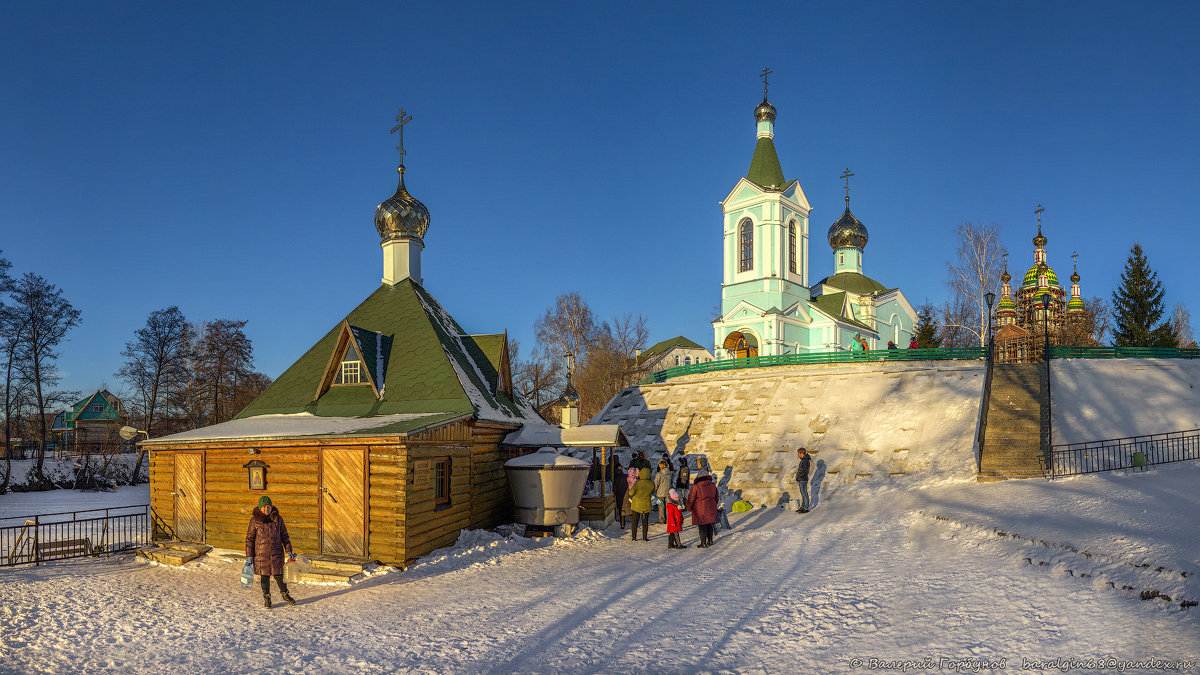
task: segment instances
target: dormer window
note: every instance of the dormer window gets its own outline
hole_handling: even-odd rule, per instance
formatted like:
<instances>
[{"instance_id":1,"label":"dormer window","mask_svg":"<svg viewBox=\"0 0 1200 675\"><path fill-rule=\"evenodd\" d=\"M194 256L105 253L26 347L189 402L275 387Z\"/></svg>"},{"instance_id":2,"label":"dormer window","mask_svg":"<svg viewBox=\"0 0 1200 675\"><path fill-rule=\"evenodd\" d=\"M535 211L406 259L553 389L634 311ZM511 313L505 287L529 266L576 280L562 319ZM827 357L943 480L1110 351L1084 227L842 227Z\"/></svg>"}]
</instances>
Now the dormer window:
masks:
<instances>
[{"instance_id":1,"label":"dormer window","mask_svg":"<svg viewBox=\"0 0 1200 675\"><path fill-rule=\"evenodd\" d=\"M105 407L103 403L93 403L91 406L91 412L99 414L105 412Z\"/></svg>"},{"instance_id":2,"label":"dormer window","mask_svg":"<svg viewBox=\"0 0 1200 675\"><path fill-rule=\"evenodd\" d=\"M364 383L362 363L359 359L354 349L353 345L348 345L339 366L339 368L333 384L338 385L348 385Z\"/></svg>"}]
</instances>

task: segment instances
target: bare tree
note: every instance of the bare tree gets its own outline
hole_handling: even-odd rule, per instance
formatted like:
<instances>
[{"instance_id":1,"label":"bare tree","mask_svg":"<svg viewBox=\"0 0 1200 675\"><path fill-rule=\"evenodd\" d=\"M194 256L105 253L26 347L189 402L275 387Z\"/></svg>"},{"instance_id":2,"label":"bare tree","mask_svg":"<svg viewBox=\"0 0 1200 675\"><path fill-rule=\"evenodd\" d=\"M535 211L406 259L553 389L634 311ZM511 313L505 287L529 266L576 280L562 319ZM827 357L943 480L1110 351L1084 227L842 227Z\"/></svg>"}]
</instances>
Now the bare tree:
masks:
<instances>
[{"instance_id":1,"label":"bare tree","mask_svg":"<svg viewBox=\"0 0 1200 675\"><path fill-rule=\"evenodd\" d=\"M606 322L601 325L585 360L576 371L575 385L580 395L580 420L585 421L597 414L612 398L625 388L634 384L644 375L644 370L637 362L636 355L647 346L648 336L645 316L627 314L623 317L615 317L611 323Z\"/></svg>"},{"instance_id":2,"label":"bare tree","mask_svg":"<svg viewBox=\"0 0 1200 675\"><path fill-rule=\"evenodd\" d=\"M963 348L973 346L975 337L968 326L973 322L973 308L968 304L953 296L939 310L939 324L937 339L942 348Z\"/></svg>"},{"instance_id":3,"label":"bare tree","mask_svg":"<svg viewBox=\"0 0 1200 675\"><path fill-rule=\"evenodd\" d=\"M1190 324L1190 313L1186 306L1182 303L1176 303L1173 308L1170 324L1173 336L1177 347L1182 348L1196 348L1197 345L1194 332Z\"/></svg>"},{"instance_id":4,"label":"bare tree","mask_svg":"<svg viewBox=\"0 0 1200 675\"><path fill-rule=\"evenodd\" d=\"M1088 347L1102 345L1111 327L1111 315L1107 301L1101 297L1095 296L1083 300L1084 308L1082 316L1065 324L1060 337L1061 344L1068 346Z\"/></svg>"},{"instance_id":5,"label":"bare tree","mask_svg":"<svg viewBox=\"0 0 1200 675\"><path fill-rule=\"evenodd\" d=\"M252 371L253 348L250 340L242 330L248 321L240 320L219 319L205 324L199 332L199 339L194 362L194 379L207 401L208 411L212 414L207 423L215 424L231 419L240 409L233 409L239 390L246 382Z\"/></svg>"},{"instance_id":6,"label":"bare tree","mask_svg":"<svg viewBox=\"0 0 1200 675\"><path fill-rule=\"evenodd\" d=\"M988 291L997 292L1005 249L1000 240L999 226L995 224L990 225L963 223L956 228L958 243L955 261L948 263L948 283L953 311L944 314L945 318L954 322L954 327L962 330L975 338L980 346L986 346L988 318L988 308L984 296ZM966 346L965 343L945 346Z\"/></svg>"},{"instance_id":7,"label":"bare tree","mask_svg":"<svg viewBox=\"0 0 1200 675\"><path fill-rule=\"evenodd\" d=\"M529 360L520 362L513 368L514 386L520 396L540 411L544 405L556 399L560 394L563 386L564 370L559 360L536 352Z\"/></svg>"},{"instance_id":8,"label":"bare tree","mask_svg":"<svg viewBox=\"0 0 1200 675\"><path fill-rule=\"evenodd\" d=\"M74 397L75 393L55 391L60 378L55 361L58 356L56 349L71 328L79 324L81 313L68 302L58 288L37 274L27 273L13 284L12 296L15 321L23 326L18 349L24 372L30 383L39 423L37 458L34 474L40 480L43 476L45 448L50 436L45 414L56 405Z\"/></svg>"},{"instance_id":9,"label":"bare tree","mask_svg":"<svg viewBox=\"0 0 1200 675\"><path fill-rule=\"evenodd\" d=\"M563 357L568 364L577 364L585 357L588 350L597 335L598 325L594 314L588 305L577 292L571 292L557 297L553 306L536 322L534 326L538 342L547 354Z\"/></svg>"},{"instance_id":10,"label":"bare tree","mask_svg":"<svg viewBox=\"0 0 1200 675\"><path fill-rule=\"evenodd\" d=\"M17 318L14 311L6 303L7 296L12 291L13 281L8 272L12 264L0 253L0 347L3 351L4 382L3 387L3 410L5 426L4 439L5 461L5 474L0 486L0 493L7 492L11 471L12 436L14 416L20 409L17 403L21 398L26 383L17 364L16 353L20 344L19 337L25 327Z\"/></svg>"},{"instance_id":11,"label":"bare tree","mask_svg":"<svg viewBox=\"0 0 1200 675\"><path fill-rule=\"evenodd\" d=\"M176 305L151 312L145 326L135 331L134 340L127 342L122 353L125 361L115 375L128 384L137 398L137 405L131 407L139 412L141 419L139 424L148 436L154 437L159 412L168 399L168 383L173 382L182 383L187 377L188 351L188 328L186 319ZM135 464L133 478L135 484L146 452L143 447Z\"/></svg>"}]
</instances>

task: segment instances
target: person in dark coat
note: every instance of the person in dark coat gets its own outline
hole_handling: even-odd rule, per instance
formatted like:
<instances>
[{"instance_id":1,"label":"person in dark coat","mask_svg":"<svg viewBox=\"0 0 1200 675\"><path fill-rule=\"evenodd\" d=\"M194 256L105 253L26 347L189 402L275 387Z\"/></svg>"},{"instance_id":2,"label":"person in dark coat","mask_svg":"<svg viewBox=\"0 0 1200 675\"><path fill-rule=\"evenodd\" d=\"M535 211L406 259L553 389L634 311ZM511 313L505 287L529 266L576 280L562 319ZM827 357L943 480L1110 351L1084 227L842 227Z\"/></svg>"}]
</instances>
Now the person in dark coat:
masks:
<instances>
[{"instance_id":1,"label":"person in dark coat","mask_svg":"<svg viewBox=\"0 0 1200 675\"><path fill-rule=\"evenodd\" d=\"M719 520L718 507L718 491L709 474L705 472L698 476L687 498L687 507L691 514L692 524L698 527L700 535L700 542L697 548L706 548L713 544L714 524Z\"/></svg>"},{"instance_id":2,"label":"person in dark coat","mask_svg":"<svg viewBox=\"0 0 1200 675\"><path fill-rule=\"evenodd\" d=\"M682 500L686 500L689 489L691 485L691 471L685 456L680 459L680 465L676 476L675 487L678 492L682 496Z\"/></svg>"},{"instance_id":3,"label":"person in dark coat","mask_svg":"<svg viewBox=\"0 0 1200 675\"><path fill-rule=\"evenodd\" d=\"M801 499L801 503L797 511L800 513L807 513L810 509L810 500L808 486L810 473L811 457L807 452L806 448L800 447L797 452L799 463L795 479L798 483L798 489Z\"/></svg>"},{"instance_id":4,"label":"person in dark coat","mask_svg":"<svg viewBox=\"0 0 1200 675\"><path fill-rule=\"evenodd\" d=\"M282 599L290 605L296 605L295 600L290 596L283 578L285 548L288 555L292 556L292 547L285 523L273 505L269 497L263 495L252 513L245 540L245 550L246 558L253 561L254 574L259 575L265 608L271 608L270 580L273 576L279 589Z\"/></svg>"},{"instance_id":5,"label":"person in dark coat","mask_svg":"<svg viewBox=\"0 0 1200 675\"><path fill-rule=\"evenodd\" d=\"M889 341L887 347L887 349L892 350L897 350L898 348L894 341Z\"/></svg>"},{"instance_id":6,"label":"person in dark coat","mask_svg":"<svg viewBox=\"0 0 1200 675\"><path fill-rule=\"evenodd\" d=\"M631 468L638 469L651 469L651 465L644 452L639 451L631 462Z\"/></svg>"},{"instance_id":7,"label":"person in dark coat","mask_svg":"<svg viewBox=\"0 0 1200 675\"><path fill-rule=\"evenodd\" d=\"M659 522L665 524L667 520L667 501L669 493L672 489L673 473L665 457L658 462L658 472L655 476L653 481L654 485L654 496L658 498L659 502Z\"/></svg>"},{"instance_id":8,"label":"person in dark coat","mask_svg":"<svg viewBox=\"0 0 1200 675\"><path fill-rule=\"evenodd\" d=\"M619 460L614 453L611 464L612 466L612 491L616 504L616 511L622 531L625 526L625 510L624 503L628 485L624 471Z\"/></svg>"}]
</instances>

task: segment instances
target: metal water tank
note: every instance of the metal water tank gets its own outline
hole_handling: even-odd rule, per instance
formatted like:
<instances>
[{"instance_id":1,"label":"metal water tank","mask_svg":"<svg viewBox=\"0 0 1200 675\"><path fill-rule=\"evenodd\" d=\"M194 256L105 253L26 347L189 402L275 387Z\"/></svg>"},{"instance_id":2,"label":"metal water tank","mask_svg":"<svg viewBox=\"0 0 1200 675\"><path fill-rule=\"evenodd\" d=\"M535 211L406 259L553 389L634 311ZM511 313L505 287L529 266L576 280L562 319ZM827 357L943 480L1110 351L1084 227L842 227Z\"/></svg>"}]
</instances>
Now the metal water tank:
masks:
<instances>
[{"instance_id":1,"label":"metal water tank","mask_svg":"<svg viewBox=\"0 0 1200 675\"><path fill-rule=\"evenodd\" d=\"M554 447L543 447L536 452L509 460L505 465L514 502L517 522L527 525L544 527L579 523L579 508L591 465L583 460L559 454Z\"/></svg>"}]
</instances>

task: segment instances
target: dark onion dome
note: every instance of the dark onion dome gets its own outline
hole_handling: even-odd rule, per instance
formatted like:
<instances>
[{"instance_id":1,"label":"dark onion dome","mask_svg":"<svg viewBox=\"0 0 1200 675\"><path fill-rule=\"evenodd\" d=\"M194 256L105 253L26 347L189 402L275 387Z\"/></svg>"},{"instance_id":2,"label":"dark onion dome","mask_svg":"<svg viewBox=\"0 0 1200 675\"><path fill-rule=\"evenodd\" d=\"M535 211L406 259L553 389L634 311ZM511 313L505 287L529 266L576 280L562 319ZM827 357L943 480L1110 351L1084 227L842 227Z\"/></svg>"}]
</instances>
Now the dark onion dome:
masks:
<instances>
[{"instance_id":1,"label":"dark onion dome","mask_svg":"<svg viewBox=\"0 0 1200 675\"><path fill-rule=\"evenodd\" d=\"M756 121L761 121L765 120L774 122L776 118L776 108L764 97L763 101L756 107L754 113Z\"/></svg>"},{"instance_id":2,"label":"dark onion dome","mask_svg":"<svg viewBox=\"0 0 1200 675\"><path fill-rule=\"evenodd\" d=\"M430 224L430 214L425 205L410 195L404 186L404 167L398 169L400 175L399 184L395 194L380 204L376 210L374 220L377 231L383 241L395 238L423 238Z\"/></svg>"},{"instance_id":3,"label":"dark onion dome","mask_svg":"<svg viewBox=\"0 0 1200 675\"><path fill-rule=\"evenodd\" d=\"M1081 278L1078 274L1076 270L1069 278L1073 284L1078 284Z\"/></svg>"},{"instance_id":4,"label":"dark onion dome","mask_svg":"<svg viewBox=\"0 0 1200 675\"><path fill-rule=\"evenodd\" d=\"M571 382L569 380L560 400L566 405L571 406L577 406L581 398Z\"/></svg>"},{"instance_id":5,"label":"dark onion dome","mask_svg":"<svg viewBox=\"0 0 1200 675\"><path fill-rule=\"evenodd\" d=\"M1003 283L1007 284L1011 279L1011 277L1005 268L1000 278Z\"/></svg>"},{"instance_id":6,"label":"dark onion dome","mask_svg":"<svg viewBox=\"0 0 1200 675\"><path fill-rule=\"evenodd\" d=\"M1038 231L1034 238L1033 238L1032 242L1036 248L1044 248L1048 240L1042 233L1040 223L1039 224Z\"/></svg>"},{"instance_id":7,"label":"dark onion dome","mask_svg":"<svg viewBox=\"0 0 1200 675\"><path fill-rule=\"evenodd\" d=\"M868 238L868 232L864 225L852 215L847 202L845 213L828 229L828 240L831 247L835 249L846 247L864 248Z\"/></svg>"}]
</instances>

